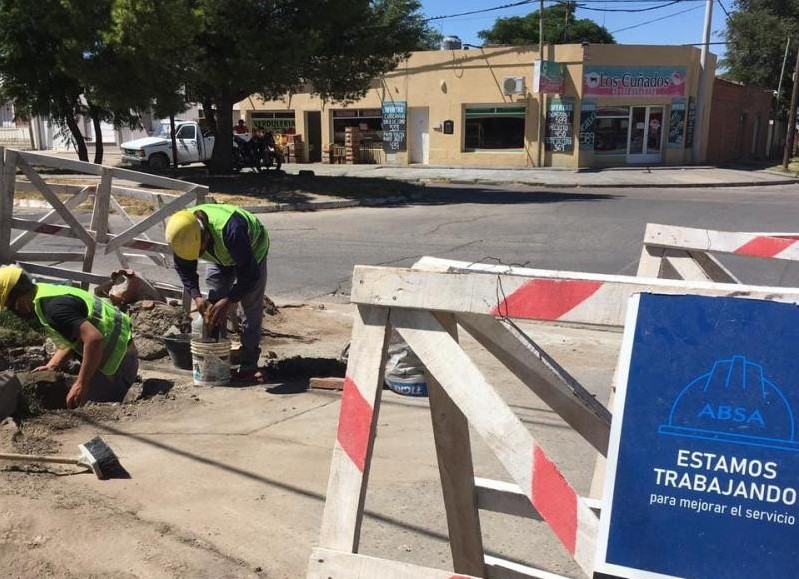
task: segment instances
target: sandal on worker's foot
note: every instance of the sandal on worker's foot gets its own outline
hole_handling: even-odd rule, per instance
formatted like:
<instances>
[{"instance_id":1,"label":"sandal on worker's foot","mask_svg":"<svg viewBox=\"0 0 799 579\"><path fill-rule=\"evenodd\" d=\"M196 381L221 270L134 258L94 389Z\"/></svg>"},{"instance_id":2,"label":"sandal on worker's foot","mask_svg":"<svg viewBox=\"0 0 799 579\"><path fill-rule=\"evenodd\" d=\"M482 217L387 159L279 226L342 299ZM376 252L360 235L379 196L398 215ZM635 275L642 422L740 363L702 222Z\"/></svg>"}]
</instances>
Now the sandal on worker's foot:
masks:
<instances>
[{"instance_id":1,"label":"sandal on worker's foot","mask_svg":"<svg viewBox=\"0 0 799 579\"><path fill-rule=\"evenodd\" d=\"M253 370L235 371L231 375L232 382L243 385L248 384L265 384L267 380L266 374L257 368Z\"/></svg>"}]
</instances>

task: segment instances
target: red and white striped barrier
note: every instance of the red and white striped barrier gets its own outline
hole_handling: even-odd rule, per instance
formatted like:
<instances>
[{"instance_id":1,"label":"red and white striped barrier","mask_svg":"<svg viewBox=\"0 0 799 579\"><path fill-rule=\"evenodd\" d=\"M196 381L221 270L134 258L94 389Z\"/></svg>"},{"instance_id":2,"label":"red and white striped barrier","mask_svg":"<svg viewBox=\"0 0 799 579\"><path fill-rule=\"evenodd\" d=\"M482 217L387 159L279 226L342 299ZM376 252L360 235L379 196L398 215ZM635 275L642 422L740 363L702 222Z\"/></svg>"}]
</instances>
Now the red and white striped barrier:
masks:
<instances>
[{"instance_id":1,"label":"red and white striped barrier","mask_svg":"<svg viewBox=\"0 0 799 579\"><path fill-rule=\"evenodd\" d=\"M675 277L679 279L739 283L738 279L717 260L716 254L791 261L799 261L799 233L750 233L721 231L654 224L647 224L637 275L643 277Z\"/></svg>"}]
</instances>

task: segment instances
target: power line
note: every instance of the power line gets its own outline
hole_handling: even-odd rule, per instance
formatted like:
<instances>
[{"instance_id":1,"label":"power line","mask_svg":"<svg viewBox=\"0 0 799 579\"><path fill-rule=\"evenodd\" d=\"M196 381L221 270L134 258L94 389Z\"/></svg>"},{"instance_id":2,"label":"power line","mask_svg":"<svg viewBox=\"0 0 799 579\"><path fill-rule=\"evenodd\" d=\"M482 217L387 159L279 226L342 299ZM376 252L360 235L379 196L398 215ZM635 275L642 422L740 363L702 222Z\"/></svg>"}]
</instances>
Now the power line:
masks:
<instances>
[{"instance_id":1,"label":"power line","mask_svg":"<svg viewBox=\"0 0 799 579\"><path fill-rule=\"evenodd\" d=\"M661 17L642 22L634 25L611 31L611 34L616 34L616 33L636 28L660 21L685 13L701 8L702 8L702 5L698 5L684 10L678 11L668 15Z\"/></svg>"},{"instance_id":2,"label":"power line","mask_svg":"<svg viewBox=\"0 0 799 579\"><path fill-rule=\"evenodd\" d=\"M732 16L730 14L722 2L722 0L717 0L719 5L727 17L728 19Z\"/></svg>"},{"instance_id":3,"label":"power line","mask_svg":"<svg viewBox=\"0 0 799 579\"><path fill-rule=\"evenodd\" d=\"M424 19L425 22L447 19L456 17L482 13L512 8L529 4L531 4L536 0L518 0L520 1L483 9L449 15L437 16Z\"/></svg>"},{"instance_id":4,"label":"power line","mask_svg":"<svg viewBox=\"0 0 799 579\"><path fill-rule=\"evenodd\" d=\"M631 13L646 12L656 10L674 5L683 1L684 0L672 0L672 1L654 6L643 8L639 8L631 9L627 8L623 9L619 8L614 9L602 8L595 8L589 7L580 2L578 3L574 3L576 7L585 10L599 12ZM573 3L567 2L560 2L559 0L558 4L565 5L567 6Z\"/></svg>"}]
</instances>

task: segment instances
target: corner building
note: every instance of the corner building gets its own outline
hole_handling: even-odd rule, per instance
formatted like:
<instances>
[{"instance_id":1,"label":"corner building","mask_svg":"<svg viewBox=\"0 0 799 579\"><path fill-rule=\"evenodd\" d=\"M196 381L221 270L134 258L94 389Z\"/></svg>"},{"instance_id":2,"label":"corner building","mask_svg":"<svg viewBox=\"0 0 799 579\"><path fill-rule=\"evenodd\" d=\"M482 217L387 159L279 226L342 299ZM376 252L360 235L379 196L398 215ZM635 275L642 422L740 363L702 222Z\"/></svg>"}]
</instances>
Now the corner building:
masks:
<instances>
[{"instance_id":1,"label":"corner building","mask_svg":"<svg viewBox=\"0 0 799 579\"><path fill-rule=\"evenodd\" d=\"M497 47L415 52L395 70L374 81L364 98L352 103L325 102L304 92L276 101L262 101L254 95L238 104L241 115L251 127L268 127L277 132L300 137L295 160L302 162L409 164L476 167L548 167L581 168L633 165L680 165L705 161L716 58L708 54L703 101L702 127L698 127L697 102L700 73L700 49L688 46L585 45L544 46L544 64L536 71L539 54L535 47ZM352 152L353 139L350 127L357 128L357 151ZM536 74L541 77L541 93L534 84Z\"/></svg>"}]
</instances>

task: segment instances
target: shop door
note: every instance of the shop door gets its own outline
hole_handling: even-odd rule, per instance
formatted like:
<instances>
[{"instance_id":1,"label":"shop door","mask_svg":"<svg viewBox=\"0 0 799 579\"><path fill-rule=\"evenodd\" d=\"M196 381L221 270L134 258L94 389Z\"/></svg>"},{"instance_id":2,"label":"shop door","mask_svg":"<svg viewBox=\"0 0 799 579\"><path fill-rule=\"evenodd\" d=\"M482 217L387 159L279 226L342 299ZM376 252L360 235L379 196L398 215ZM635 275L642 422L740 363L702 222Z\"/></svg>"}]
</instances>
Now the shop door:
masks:
<instances>
[{"instance_id":1,"label":"shop door","mask_svg":"<svg viewBox=\"0 0 799 579\"><path fill-rule=\"evenodd\" d=\"M631 107L627 159L628 163L657 163L662 161L664 110L662 106L652 106L648 107Z\"/></svg>"},{"instance_id":2,"label":"shop door","mask_svg":"<svg viewBox=\"0 0 799 579\"><path fill-rule=\"evenodd\" d=\"M317 111L310 111L306 113L306 124L308 136L308 158L310 163L318 163L322 161L322 144L321 121L321 112Z\"/></svg>"},{"instance_id":3,"label":"shop door","mask_svg":"<svg viewBox=\"0 0 799 579\"><path fill-rule=\"evenodd\" d=\"M429 164L429 108L425 107L411 107L409 110L409 121L411 136L410 163L416 163Z\"/></svg>"}]
</instances>

